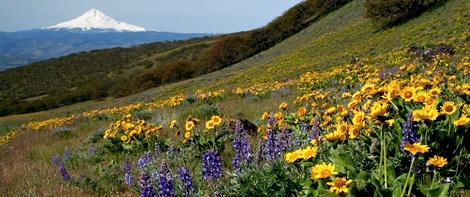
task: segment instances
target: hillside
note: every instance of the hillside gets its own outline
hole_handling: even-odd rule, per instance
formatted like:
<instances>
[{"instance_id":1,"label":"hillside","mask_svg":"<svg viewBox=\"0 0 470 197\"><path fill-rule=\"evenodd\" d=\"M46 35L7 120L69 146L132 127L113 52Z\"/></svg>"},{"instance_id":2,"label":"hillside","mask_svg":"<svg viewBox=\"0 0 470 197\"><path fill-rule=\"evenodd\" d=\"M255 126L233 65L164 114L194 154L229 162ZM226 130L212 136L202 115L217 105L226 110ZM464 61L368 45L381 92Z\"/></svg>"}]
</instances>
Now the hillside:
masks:
<instances>
[{"instance_id":1,"label":"hillside","mask_svg":"<svg viewBox=\"0 0 470 197\"><path fill-rule=\"evenodd\" d=\"M220 70L182 81L164 85L122 98L108 98L101 101L90 101L46 111L0 118L0 134L4 134L0 151L4 159L0 163L1 183L0 192L10 196L131 196L153 191L175 191L182 197L188 184L179 178L187 171L195 189L187 191L197 196L210 196L220 193L225 196L279 195L322 196L399 196L411 195L444 196L468 195L470 174L469 146L462 142L469 137L470 115L469 99L470 33L470 5L467 1L451 0L401 24L383 29L365 17L364 1L352 1L342 7L316 19L304 29L263 52ZM417 49L431 51L445 45L453 49L452 53L443 52L428 60ZM246 121L243 125L246 132L240 132L240 123L235 126L234 118ZM163 53L145 57L151 62ZM215 169L213 174L208 174L208 165ZM142 189L141 184L148 184L148 190ZM427 168L430 172L412 170ZM452 182L444 181L451 176Z\"/></svg>"},{"instance_id":2,"label":"hillside","mask_svg":"<svg viewBox=\"0 0 470 197\"><path fill-rule=\"evenodd\" d=\"M298 32L325 14L346 4L349 0L335 0L335 4L319 3L315 0L311 0L302 2L286 11L283 15L276 18L264 27L258 28L250 31L172 42L157 43L127 48L118 48L79 53L43 61L18 68L8 70L0 73L0 116L42 111L89 100L99 100L109 97L117 98L137 93L155 87L203 75L224 68L248 58L269 48ZM103 40L98 36L96 39Z\"/></svg>"}]
</instances>

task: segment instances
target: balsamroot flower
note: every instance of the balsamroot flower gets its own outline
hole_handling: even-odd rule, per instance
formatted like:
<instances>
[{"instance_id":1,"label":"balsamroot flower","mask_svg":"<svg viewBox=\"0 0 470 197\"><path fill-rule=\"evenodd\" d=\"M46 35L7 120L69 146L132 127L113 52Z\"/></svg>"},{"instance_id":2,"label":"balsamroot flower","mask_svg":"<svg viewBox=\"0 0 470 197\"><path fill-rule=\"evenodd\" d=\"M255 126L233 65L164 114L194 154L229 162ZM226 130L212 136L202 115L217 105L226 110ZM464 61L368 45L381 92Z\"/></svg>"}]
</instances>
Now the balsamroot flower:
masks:
<instances>
[{"instance_id":1,"label":"balsamroot flower","mask_svg":"<svg viewBox=\"0 0 470 197\"><path fill-rule=\"evenodd\" d=\"M351 180L346 180L346 178L337 178L332 182L328 182L327 185L331 186L330 191L332 193L339 194L344 193L348 193L348 190L347 186L353 181Z\"/></svg>"},{"instance_id":2,"label":"balsamroot flower","mask_svg":"<svg viewBox=\"0 0 470 197\"><path fill-rule=\"evenodd\" d=\"M429 152L429 147L426 145L421 145L421 142L417 142L413 144L407 143L404 146L404 150L408 151L409 152L414 155L416 155L418 153L424 153Z\"/></svg>"},{"instance_id":3,"label":"balsamroot flower","mask_svg":"<svg viewBox=\"0 0 470 197\"><path fill-rule=\"evenodd\" d=\"M324 162L322 164L318 164L311 168L311 177L313 180L317 180L323 178L327 178L331 176L331 175L335 175L339 173L335 171L335 164L331 163L327 164Z\"/></svg>"},{"instance_id":4,"label":"balsamroot flower","mask_svg":"<svg viewBox=\"0 0 470 197\"><path fill-rule=\"evenodd\" d=\"M293 152L289 152L285 154L285 161L287 161L289 163L294 163L296 161L300 158L301 158L302 154L302 150L300 149L298 150L297 150Z\"/></svg>"},{"instance_id":5,"label":"balsamroot flower","mask_svg":"<svg viewBox=\"0 0 470 197\"><path fill-rule=\"evenodd\" d=\"M216 150L212 150L207 152L202 155L202 164L203 178L204 180L211 179L215 179L221 177L222 177L222 168L221 157L217 151Z\"/></svg>"},{"instance_id":6,"label":"balsamroot flower","mask_svg":"<svg viewBox=\"0 0 470 197\"><path fill-rule=\"evenodd\" d=\"M444 166L448 163L446 158L439 156L435 155L434 157L428 159L427 163L428 163L433 166L436 167L442 168Z\"/></svg>"},{"instance_id":7,"label":"balsamroot flower","mask_svg":"<svg viewBox=\"0 0 470 197\"><path fill-rule=\"evenodd\" d=\"M464 126L470 122L470 118L468 117L464 114L462 114L459 119L456 120L452 123L456 126Z\"/></svg>"}]
</instances>

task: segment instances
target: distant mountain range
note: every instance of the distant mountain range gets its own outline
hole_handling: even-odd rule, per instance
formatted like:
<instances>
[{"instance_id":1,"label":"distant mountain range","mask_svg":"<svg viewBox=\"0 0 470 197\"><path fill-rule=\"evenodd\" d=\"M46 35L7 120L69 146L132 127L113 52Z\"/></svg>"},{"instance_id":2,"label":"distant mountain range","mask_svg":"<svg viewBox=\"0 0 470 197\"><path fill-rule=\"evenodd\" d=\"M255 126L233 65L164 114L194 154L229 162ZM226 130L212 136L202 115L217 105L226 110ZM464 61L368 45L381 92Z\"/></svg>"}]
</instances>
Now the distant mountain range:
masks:
<instances>
[{"instance_id":1,"label":"distant mountain range","mask_svg":"<svg viewBox=\"0 0 470 197\"><path fill-rule=\"evenodd\" d=\"M24 31L12 32L0 32L0 71L10 68L19 66L46 59L67 55L73 53L107 48L120 47L128 47L141 44L156 42L171 41L213 35L208 33L182 33L155 31L149 31L144 28L117 21L95 9L91 9L82 15L76 18L53 26Z\"/></svg>"}]
</instances>

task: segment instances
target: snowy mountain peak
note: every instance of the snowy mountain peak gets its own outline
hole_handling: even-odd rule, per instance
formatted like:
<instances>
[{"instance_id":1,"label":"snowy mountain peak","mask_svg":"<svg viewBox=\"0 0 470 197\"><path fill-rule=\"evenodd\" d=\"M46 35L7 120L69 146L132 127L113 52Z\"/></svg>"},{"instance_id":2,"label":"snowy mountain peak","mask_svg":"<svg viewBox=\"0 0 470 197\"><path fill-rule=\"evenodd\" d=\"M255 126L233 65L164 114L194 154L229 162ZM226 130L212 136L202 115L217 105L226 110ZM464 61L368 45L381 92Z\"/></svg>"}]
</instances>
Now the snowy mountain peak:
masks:
<instances>
[{"instance_id":1,"label":"snowy mountain peak","mask_svg":"<svg viewBox=\"0 0 470 197\"><path fill-rule=\"evenodd\" d=\"M119 22L106 15L100 11L96 9L91 9L80 16L74 19L64 22L58 24L53 26L46 27L45 29L81 29L85 31L93 29L97 29L112 30L120 32L125 31L137 32L146 31L146 29L144 28L128 24L123 22Z\"/></svg>"}]
</instances>

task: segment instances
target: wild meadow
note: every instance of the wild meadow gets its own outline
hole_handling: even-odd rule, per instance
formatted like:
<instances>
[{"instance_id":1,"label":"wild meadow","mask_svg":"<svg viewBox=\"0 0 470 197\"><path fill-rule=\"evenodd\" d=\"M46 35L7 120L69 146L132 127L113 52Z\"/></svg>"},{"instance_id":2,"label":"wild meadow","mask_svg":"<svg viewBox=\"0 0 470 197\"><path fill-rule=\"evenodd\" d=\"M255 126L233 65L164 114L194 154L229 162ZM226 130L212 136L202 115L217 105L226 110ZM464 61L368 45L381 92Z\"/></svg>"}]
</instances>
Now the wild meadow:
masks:
<instances>
[{"instance_id":1,"label":"wild meadow","mask_svg":"<svg viewBox=\"0 0 470 197\"><path fill-rule=\"evenodd\" d=\"M335 20L344 24L333 31L315 29L315 24L262 55L209 75L153 90L155 96L151 101L135 102L117 106L78 110L66 116L25 121L22 126L0 128L1 179L0 192L7 196L470 196L470 145L464 142L470 138L470 41L469 2L454 0L406 24L374 33L372 22L348 11L360 9L360 1L355 1L325 17L318 23L329 23ZM350 13L351 17L339 20L340 14Z\"/></svg>"}]
</instances>

